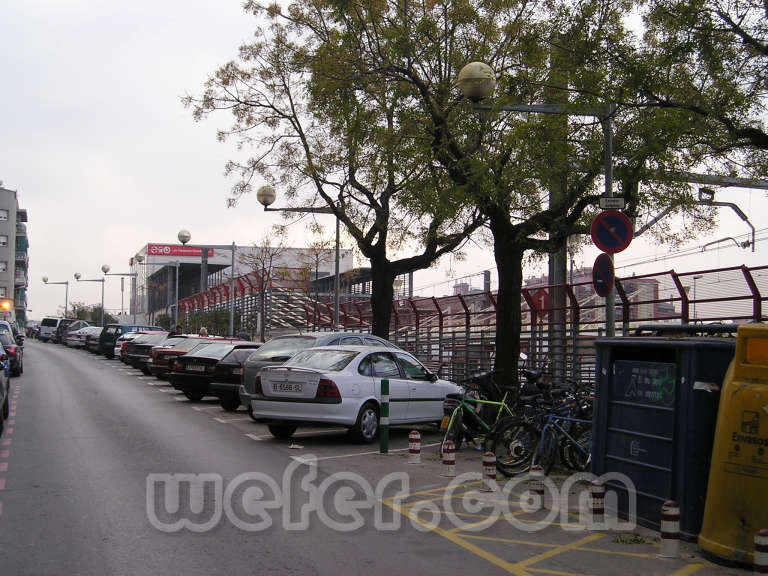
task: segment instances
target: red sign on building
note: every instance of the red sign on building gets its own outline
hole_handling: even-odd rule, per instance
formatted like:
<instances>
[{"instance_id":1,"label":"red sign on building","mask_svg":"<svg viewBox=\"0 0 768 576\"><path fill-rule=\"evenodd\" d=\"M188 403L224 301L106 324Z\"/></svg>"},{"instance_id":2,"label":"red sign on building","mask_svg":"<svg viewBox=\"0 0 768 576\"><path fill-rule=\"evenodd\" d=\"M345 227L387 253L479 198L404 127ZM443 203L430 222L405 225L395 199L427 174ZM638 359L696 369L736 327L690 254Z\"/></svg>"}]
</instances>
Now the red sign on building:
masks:
<instances>
[{"instance_id":1,"label":"red sign on building","mask_svg":"<svg viewBox=\"0 0 768 576\"><path fill-rule=\"evenodd\" d=\"M179 245L151 244L147 244L147 254L150 256L177 256L202 257L202 249L199 247ZM208 253L208 257L211 258L214 256L214 250L209 248Z\"/></svg>"}]
</instances>

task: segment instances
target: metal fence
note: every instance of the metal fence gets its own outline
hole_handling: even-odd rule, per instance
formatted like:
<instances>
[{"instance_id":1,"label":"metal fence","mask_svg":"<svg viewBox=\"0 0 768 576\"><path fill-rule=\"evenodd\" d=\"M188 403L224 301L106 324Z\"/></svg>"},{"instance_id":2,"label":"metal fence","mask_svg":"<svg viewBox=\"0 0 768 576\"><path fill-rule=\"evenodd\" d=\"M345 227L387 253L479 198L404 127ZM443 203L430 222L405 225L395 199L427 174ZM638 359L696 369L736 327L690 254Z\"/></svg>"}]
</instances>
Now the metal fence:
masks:
<instances>
[{"instance_id":1,"label":"metal fence","mask_svg":"<svg viewBox=\"0 0 768 576\"><path fill-rule=\"evenodd\" d=\"M678 274L674 270L616 279L616 333L628 335L639 326L652 323L764 322L763 303L768 297L768 266L755 267L738 266ZM440 297L399 299L393 302L390 340L413 353L447 378L458 381L476 372L491 369L495 358L496 296L494 292L476 291L471 293ZM605 300L596 294L591 284L591 271L585 271L575 282L562 285L529 285L523 288L521 347L531 367L546 369L556 381L594 381L594 339L605 333ZM288 330L333 330L333 294L309 294L305 287L289 282L264 282L238 279L235 293L238 324L255 333L263 320L268 336ZM366 295L347 295L340 304L339 317L342 330L370 331L372 317L370 301ZM200 312L228 308L229 288L223 285L212 289L209 294L195 295L179 303L188 323Z\"/></svg>"}]
</instances>

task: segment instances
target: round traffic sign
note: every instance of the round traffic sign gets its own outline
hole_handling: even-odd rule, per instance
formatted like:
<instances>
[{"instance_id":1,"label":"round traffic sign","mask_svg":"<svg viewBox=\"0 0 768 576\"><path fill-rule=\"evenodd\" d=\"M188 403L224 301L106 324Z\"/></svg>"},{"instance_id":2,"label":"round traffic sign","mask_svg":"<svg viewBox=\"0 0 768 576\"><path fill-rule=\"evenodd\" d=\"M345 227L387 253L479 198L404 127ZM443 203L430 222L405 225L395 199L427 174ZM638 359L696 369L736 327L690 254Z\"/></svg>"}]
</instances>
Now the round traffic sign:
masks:
<instances>
[{"instance_id":1,"label":"round traffic sign","mask_svg":"<svg viewBox=\"0 0 768 576\"><path fill-rule=\"evenodd\" d=\"M599 296L606 297L610 292L614 284L614 268L612 259L608 254L602 253L596 259L592 269L593 284L595 291Z\"/></svg>"},{"instance_id":2,"label":"round traffic sign","mask_svg":"<svg viewBox=\"0 0 768 576\"><path fill-rule=\"evenodd\" d=\"M605 210L596 216L592 223L590 233L595 244L599 249L608 254L612 254L620 252L627 248L631 242L633 235L633 229L631 221L626 215L619 211L613 210Z\"/></svg>"}]
</instances>

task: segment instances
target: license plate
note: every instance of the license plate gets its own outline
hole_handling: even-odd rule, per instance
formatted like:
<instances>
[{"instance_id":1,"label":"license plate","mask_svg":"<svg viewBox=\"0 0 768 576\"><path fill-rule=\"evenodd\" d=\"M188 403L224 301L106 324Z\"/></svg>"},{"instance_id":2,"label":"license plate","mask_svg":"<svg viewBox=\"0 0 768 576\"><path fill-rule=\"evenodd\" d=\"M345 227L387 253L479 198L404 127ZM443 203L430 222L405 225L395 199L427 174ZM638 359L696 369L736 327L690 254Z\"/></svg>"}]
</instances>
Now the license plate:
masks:
<instances>
[{"instance_id":1,"label":"license plate","mask_svg":"<svg viewBox=\"0 0 768 576\"><path fill-rule=\"evenodd\" d=\"M301 393L303 391L303 387L302 383L277 382L273 384L274 391L278 392Z\"/></svg>"},{"instance_id":2,"label":"license plate","mask_svg":"<svg viewBox=\"0 0 768 576\"><path fill-rule=\"evenodd\" d=\"M205 371L205 367L204 365L200 365L190 364L189 366L188 364L186 370L192 372L203 372Z\"/></svg>"},{"instance_id":3,"label":"license plate","mask_svg":"<svg viewBox=\"0 0 768 576\"><path fill-rule=\"evenodd\" d=\"M446 415L445 415L442 420L440 426L440 430L446 430L450 420L450 416Z\"/></svg>"},{"instance_id":4,"label":"license plate","mask_svg":"<svg viewBox=\"0 0 768 576\"><path fill-rule=\"evenodd\" d=\"M236 368L232 370L232 374L234 375L238 375L242 374L242 369L240 368Z\"/></svg>"}]
</instances>

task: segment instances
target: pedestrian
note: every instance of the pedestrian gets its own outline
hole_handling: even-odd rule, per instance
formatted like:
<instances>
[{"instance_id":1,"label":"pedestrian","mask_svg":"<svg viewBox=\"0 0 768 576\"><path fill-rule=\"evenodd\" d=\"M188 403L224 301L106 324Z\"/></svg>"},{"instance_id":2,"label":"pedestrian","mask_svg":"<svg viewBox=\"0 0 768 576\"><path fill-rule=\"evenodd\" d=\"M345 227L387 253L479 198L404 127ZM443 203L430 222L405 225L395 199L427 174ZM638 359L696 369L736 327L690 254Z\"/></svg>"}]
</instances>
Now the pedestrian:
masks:
<instances>
[{"instance_id":1,"label":"pedestrian","mask_svg":"<svg viewBox=\"0 0 768 576\"><path fill-rule=\"evenodd\" d=\"M208 332L206 328L204 326L200 328L199 332L199 336L207 337L208 336Z\"/></svg>"},{"instance_id":2,"label":"pedestrian","mask_svg":"<svg viewBox=\"0 0 768 576\"><path fill-rule=\"evenodd\" d=\"M169 333L168 335L169 337L181 335L183 333L181 324L177 324Z\"/></svg>"},{"instance_id":3,"label":"pedestrian","mask_svg":"<svg viewBox=\"0 0 768 576\"><path fill-rule=\"evenodd\" d=\"M236 335L238 339L246 341L250 341L251 340L250 336L246 331L242 330Z\"/></svg>"}]
</instances>

